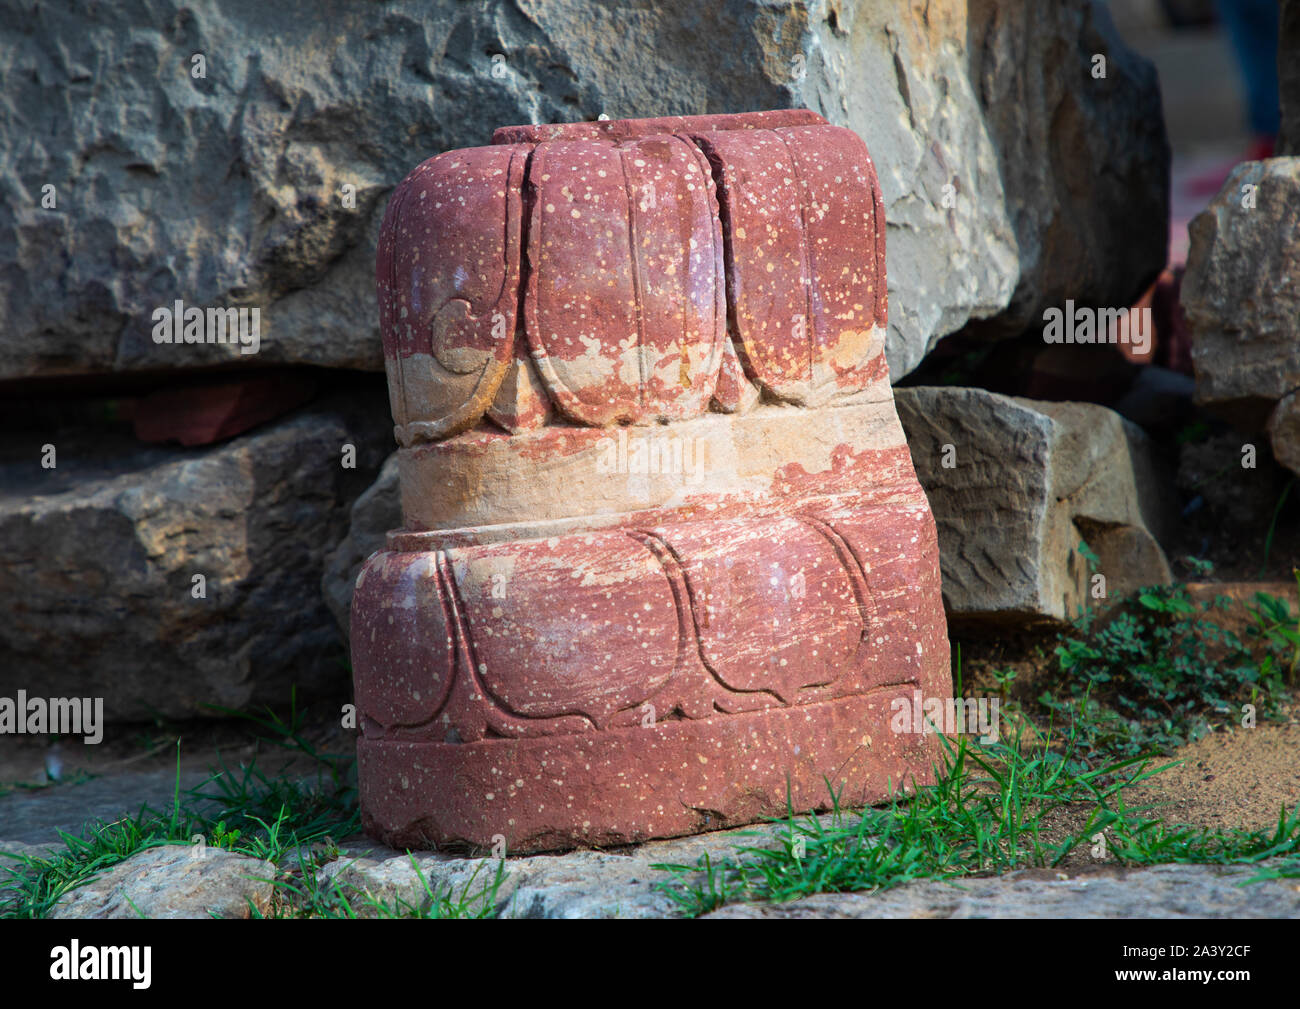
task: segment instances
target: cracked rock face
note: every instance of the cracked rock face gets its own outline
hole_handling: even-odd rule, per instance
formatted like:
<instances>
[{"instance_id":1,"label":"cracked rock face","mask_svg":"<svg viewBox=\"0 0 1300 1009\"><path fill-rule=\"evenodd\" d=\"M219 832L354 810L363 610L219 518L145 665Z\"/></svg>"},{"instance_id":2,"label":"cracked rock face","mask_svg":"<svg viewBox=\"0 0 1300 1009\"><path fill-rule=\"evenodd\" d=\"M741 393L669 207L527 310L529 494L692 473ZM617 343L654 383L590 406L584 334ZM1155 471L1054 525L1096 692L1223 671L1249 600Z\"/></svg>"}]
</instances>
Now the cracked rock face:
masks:
<instances>
[{"instance_id":1,"label":"cracked rock face","mask_svg":"<svg viewBox=\"0 0 1300 1009\"><path fill-rule=\"evenodd\" d=\"M1300 473L1296 394L1300 389L1300 157L1279 157L1237 166L1209 207L1193 220L1187 270L1182 287L1182 300L1192 337L1192 357L1197 379L1197 397L1248 430L1266 429L1277 461Z\"/></svg>"},{"instance_id":2,"label":"cracked rock face","mask_svg":"<svg viewBox=\"0 0 1300 1009\"><path fill-rule=\"evenodd\" d=\"M919 478L934 511L939 535L945 609L951 618L993 622L1071 619L1089 600L1092 573L1078 546L1083 541L1097 556L1109 596L1172 580L1160 542L1173 507L1145 434L1109 409L1091 404L1040 402L958 387L918 387L895 390L895 397Z\"/></svg>"},{"instance_id":3,"label":"cracked rock face","mask_svg":"<svg viewBox=\"0 0 1300 1009\"><path fill-rule=\"evenodd\" d=\"M752 0L703 5L679 0L638 8L580 2L395 3L381 9L342 4L230 4L204 0L185 7L137 0L115 5L34 6L6 20L5 98L0 106L0 173L13 189L0 211L0 242L16 251L0 278L0 307L11 335L0 349L0 378L181 368L249 360L381 370L371 269L385 200L408 166L439 152L488 143L491 125L808 107L863 137L876 156L889 234L892 313L885 351L895 379L912 370L941 336L984 318L994 335L1018 331L1063 296L1122 306L1162 264L1167 161L1153 68L1123 48L1099 3L981 0L879 5L836 0L774 7ZM250 359L235 344L155 344L153 311L180 299L189 307L261 307L261 349ZM1094 53L1107 54L1107 77L1090 76ZM497 404L501 417L528 407L526 400Z\"/></svg>"}]
</instances>

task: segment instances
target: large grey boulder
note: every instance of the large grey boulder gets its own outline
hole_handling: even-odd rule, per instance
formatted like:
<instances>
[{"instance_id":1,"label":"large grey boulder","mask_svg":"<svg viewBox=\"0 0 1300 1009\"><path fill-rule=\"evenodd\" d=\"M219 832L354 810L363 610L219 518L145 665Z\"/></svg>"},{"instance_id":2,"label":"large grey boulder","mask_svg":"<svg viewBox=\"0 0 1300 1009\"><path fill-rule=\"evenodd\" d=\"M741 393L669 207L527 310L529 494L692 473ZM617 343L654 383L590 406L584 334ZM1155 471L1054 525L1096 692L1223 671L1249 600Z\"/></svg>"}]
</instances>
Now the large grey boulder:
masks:
<instances>
[{"instance_id":1,"label":"large grey boulder","mask_svg":"<svg viewBox=\"0 0 1300 1009\"><path fill-rule=\"evenodd\" d=\"M495 125L807 106L861 133L874 155L887 206L892 318L886 351L896 378L912 370L941 336L984 318L995 335L1016 332L1064 297L1123 306L1164 263L1168 158L1154 68L1124 47L1103 5L1092 0L934 0L924 6L830 0L737 0L620 5L555 0L542 4L402 0L384 5L200 0L180 8L155 0L51 5L4 0L0 27L0 246L13 251L0 273L0 310L9 334L0 350L0 378L187 368L218 363L296 363L381 370L372 277L376 232L389 190L420 160L447 149L485 143ZM180 299L186 307L256 306L262 311L260 349L252 356L229 344L155 344L153 312ZM1097 55L1106 57L1105 77L1092 75Z\"/></svg>"},{"instance_id":2,"label":"large grey boulder","mask_svg":"<svg viewBox=\"0 0 1300 1009\"><path fill-rule=\"evenodd\" d=\"M1300 157L1279 157L1237 166L1213 201L1190 225L1191 244L1181 297L1193 341L1192 354L1197 380L1197 397L1248 430L1268 429L1277 461L1300 473L1300 445L1294 393L1300 389Z\"/></svg>"},{"instance_id":3,"label":"large grey boulder","mask_svg":"<svg viewBox=\"0 0 1300 1009\"><path fill-rule=\"evenodd\" d=\"M381 413L329 401L225 443L200 450L149 448L107 435L79 439L53 436L55 468L41 468L37 450L0 466L0 607L7 616L0 628L0 696L102 697L107 721L211 715L205 704L234 708L287 702L292 684L307 692L342 688L348 680L334 622L319 590L326 556L345 537L350 504L372 478L387 450L392 427ZM355 468L348 468L347 445L355 447Z\"/></svg>"},{"instance_id":4,"label":"large grey boulder","mask_svg":"<svg viewBox=\"0 0 1300 1009\"><path fill-rule=\"evenodd\" d=\"M1042 312L1071 298L1079 304L1117 308L1132 304L1167 264L1170 154L1156 68L1124 43L1105 4L1091 0L972 0L944 5L967 13L965 44L970 77L997 154L1007 210L1015 235L1019 274L1010 303L982 330L991 335L1018 335L1027 328L1042 328ZM971 193L973 201L989 198L985 193ZM929 263L934 270L943 269L937 257Z\"/></svg>"},{"instance_id":5,"label":"large grey boulder","mask_svg":"<svg viewBox=\"0 0 1300 1009\"><path fill-rule=\"evenodd\" d=\"M1106 598L1172 579L1160 542L1170 517L1172 481L1166 479L1142 430L1109 409L1092 404L1038 402L963 387L915 387L895 390L895 397L919 479L927 494L937 522L945 606L951 618L965 621L1028 622L1071 619L1095 600L1093 574L1103 575ZM1084 542L1099 560L1093 573L1079 544Z\"/></svg>"}]
</instances>

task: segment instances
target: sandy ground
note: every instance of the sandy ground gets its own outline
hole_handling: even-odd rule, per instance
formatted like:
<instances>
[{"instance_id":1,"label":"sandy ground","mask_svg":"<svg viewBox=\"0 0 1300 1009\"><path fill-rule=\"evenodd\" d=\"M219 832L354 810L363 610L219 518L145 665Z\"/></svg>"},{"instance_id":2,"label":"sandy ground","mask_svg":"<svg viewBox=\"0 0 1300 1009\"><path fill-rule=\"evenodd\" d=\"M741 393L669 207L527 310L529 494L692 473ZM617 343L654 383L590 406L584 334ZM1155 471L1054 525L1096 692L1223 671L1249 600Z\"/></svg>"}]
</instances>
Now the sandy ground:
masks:
<instances>
[{"instance_id":1,"label":"sandy ground","mask_svg":"<svg viewBox=\"0 0 1300 1009\"><path fill-rule=\"evenodd\" d=\"M1153 779L1149 786L1134 790L1133 795L1153 804L1153 813L1168 821L1211 829L1239 827L1253 829L1271 828L1277 824L1281 807L1293 812L1300 803L1300 723L1293 715L1286 724L1262 723L1255 728L1212 734L1178 750L1170 760L1180 762Z\"/></svg>"}]
</instances>

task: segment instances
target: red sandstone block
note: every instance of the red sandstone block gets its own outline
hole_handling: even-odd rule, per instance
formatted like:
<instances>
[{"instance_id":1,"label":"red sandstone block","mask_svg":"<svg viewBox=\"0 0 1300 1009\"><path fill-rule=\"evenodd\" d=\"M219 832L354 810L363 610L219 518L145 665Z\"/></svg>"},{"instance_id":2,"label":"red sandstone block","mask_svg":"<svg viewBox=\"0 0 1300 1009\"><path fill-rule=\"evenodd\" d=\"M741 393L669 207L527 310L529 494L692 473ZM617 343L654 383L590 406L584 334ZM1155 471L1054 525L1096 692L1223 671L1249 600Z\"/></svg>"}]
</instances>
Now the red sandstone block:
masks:
<instances>
[{"instance_id":1,"label":"red sandstone block","mask_svg":"<svg viewBox=\"0 0 1300 1009\"><path fill-rule=\"evenodd\" d=\"M502 836L511 852L672 836L830 804L827 780L845 805L881 800L906 780L929 781L935 739L891 732L891 699L951 694L935 529L892 404L882 346L886 320L883 207L873 165L861 140L804 111L498 129L492 145L425 161L396 191L384 221L377 266L385 354L399 442L405 525L362 569L352 604L353 667L363 732L359 747L363 823L392 845L491 844ZM619 445L648 435L685 444L699 473L634 464Z\"/></svg>"},{"instance_id":2,"label":"red sandstone block","mask_svg":"<svg viewBox=\"0 0 1300 1009\"><path fill-rule=\"evenodd\" d=\"M887 313L883 208L874 168L861 139L800 109L781 113L621 122L605 139L582 139L583 129L542 130L528 136L560 138L450 152L421 164L396 190L385 217L377 258L377 286L398 438L403 444L455 434L488 416L509 431L527 429L557 410L570 420L595 426L677 420L754 403L759 386L776 399L807 405L855 393L887 377L883 348Z\"/></svg>"},{"instance_id":3,"label":"red sandstone block","mask_svg":"<svg viewBox=\"0 0 1300 1009\"><path fill-rule=\"evenodd\" d=\"M520 277L522 189L527 148L505 146L452 151L427 160L406 177L389 201L377 248L376 278L381 327L396 424L421 438L439 438L477 423L492 401L513 357Z\"/></svg>"},{"instance_id":4,"label":"red sandstone block","mask_svg":"<svg viewBox=\"0 0 1300 1009\"><path fill-rule=\"evenodd\" d=\"M708 166L695 146L673 136L655 136L616 145L585 141L557 141L536 148L528 177L534 189L528 254L531 270L525 294L526 329L533 358L557 406L572 419L599 427L613 423L682 419L703 413L714 393L726 334L726 308L722 274L722 241Z\"/></svg>"}]
</instances>

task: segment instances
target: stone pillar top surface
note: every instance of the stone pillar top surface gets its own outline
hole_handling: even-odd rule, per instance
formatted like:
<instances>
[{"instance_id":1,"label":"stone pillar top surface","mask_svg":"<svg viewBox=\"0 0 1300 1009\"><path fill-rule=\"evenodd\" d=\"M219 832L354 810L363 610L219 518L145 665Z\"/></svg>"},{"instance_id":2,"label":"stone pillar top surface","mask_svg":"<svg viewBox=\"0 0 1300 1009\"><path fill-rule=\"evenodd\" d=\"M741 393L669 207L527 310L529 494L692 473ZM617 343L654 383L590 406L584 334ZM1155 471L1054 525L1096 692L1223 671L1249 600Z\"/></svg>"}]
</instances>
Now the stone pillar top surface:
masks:
<instances>
[{"instance_id":1,"label":"stone pillar top surface","mask_svg":"<svg viewBox=\"0 0 1300 1009\"><path fill-rule=\"evenodd\" d=\"M512 433L558 422L595 427L676 422L714 411L743 412L761 400L819 407L888 377L883 352L887 313L883 204L874 165L861 138L806 109L500 128L490 146L450 151L423 162L400 184L390 200L378 244L377 281L384 346L397 439L404 446L449 437L485 421Z\"/></svg>"}]
</instances>

